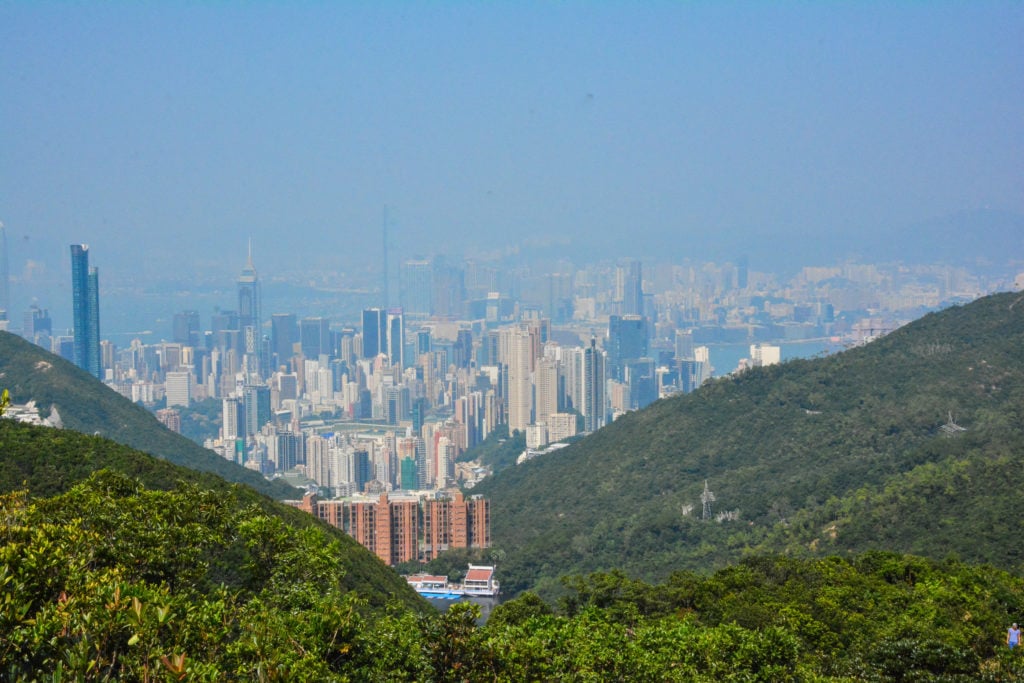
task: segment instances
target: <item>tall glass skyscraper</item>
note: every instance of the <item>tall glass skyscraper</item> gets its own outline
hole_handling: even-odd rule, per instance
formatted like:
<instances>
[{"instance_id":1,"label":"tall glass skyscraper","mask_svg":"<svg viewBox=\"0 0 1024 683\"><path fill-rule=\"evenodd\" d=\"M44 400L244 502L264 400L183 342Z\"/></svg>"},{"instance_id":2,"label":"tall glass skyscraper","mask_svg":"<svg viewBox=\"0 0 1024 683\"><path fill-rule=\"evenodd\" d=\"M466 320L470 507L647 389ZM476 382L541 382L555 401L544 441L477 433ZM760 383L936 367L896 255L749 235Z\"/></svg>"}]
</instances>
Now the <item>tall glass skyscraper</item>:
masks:
<instances>
[{"instance_id":1,"label":"tall glass skyscraper","mask_svg":"<svg viewBox=\"0 0 1024 683\"><path fill-rule=\"evenodd\" d=\"M76 244L70 246L71 254L73 297L74 351L74 360L76 365L102 380L102 371L100 345L100 331L98 269L89 267L89 247L85 244Z\"/></svg>"}]
</instances>

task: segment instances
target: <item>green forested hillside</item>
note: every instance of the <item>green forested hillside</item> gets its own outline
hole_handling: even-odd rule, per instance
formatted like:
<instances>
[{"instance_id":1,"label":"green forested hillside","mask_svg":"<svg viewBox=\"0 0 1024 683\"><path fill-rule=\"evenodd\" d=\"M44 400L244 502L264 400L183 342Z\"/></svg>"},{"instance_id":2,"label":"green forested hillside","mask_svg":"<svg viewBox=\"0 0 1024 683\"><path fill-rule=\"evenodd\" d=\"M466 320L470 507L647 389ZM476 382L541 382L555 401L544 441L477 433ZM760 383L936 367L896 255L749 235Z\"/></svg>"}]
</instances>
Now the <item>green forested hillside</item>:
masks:
<instances>
[{"instance_id":1,"label":"green forested hillside","mask_svg":"<svg viewBox=\"0 0 1024 683\"><path fill-rule=\"evenodd\" d=\"M125 398L73 364L7 332L0 332L0 387L9 390L12 401L21 404L33 399L44 412L56 407L65 427L83 433L100 435L191 469L212 472L227 480L242 483L278 499L297 497L299 492L283 482L270 482L257 473L229 462L186 438L167 429L148 411Z\"/></svg>"},{"instance_id":2,"label":"green forested hillside","mask_svg":"<svg viewBox=\"0 0 1024 683\"><path fill-rule=\"evenodd\" d=\"M342 533L241 486L181 468L101 438L0 420L0 680L156 681L289 680L344 681L772 681L1012 681L1024 678L1024 656L1003 646L1006 626L1024 611L1024 580L997 568L878 552L818 560L754 556L709 575L676 570L659 586L635 580L618 571L566 578L563 598L554 606L529 593L495 608L487 625L478 626L476 606L458 605L439 615L414 596L403 580Z\"/></svg>"},{"instance_id":3,"label":"green forested hillside","mask_svg":"<svg viewBox=\"0 0 1024 683\"><path fill-rule=\"evenodd\" d=\"M678 569L711 570L757 550L802 553L846 553L878 548L915 552L941 558L950 554L1018 569L1024 559L1015 513L1024 479L1024 301L1019 294L1001 294L927 316L871 344L827 358L795 361L714 381L693 394L671 398L624 417L568 449L500 473L474 490L491 498L494 543L506 553L501 578L513 592L533 586L545 592L556 592L558 575L618 568L646 579L659 579ZM716 498L712 513L735 512L736 520L702 521L700 496L706 479ZM948 435L942 428L950 416L967 431Z\"/></svg>"},{"instance_id":4,"label":"green forested hillside","mask_svg":"<svg viewBox=\"0 0 1024 683\"><path fill-rule=\"evenodd\" d=\"M89 436L66 430L30 426L0 419L0 495L25 490L31 499L46 499L63 495L101 470L125 476L151 492L175 490L184 485L207 491L221 499L226 513L237 514L248 511L269 517L296 529L312 529L323 544L336 543L339 551L337 569L339 584L343 589L355 592L370 605L379 608L394 599L409 606L422 606L421 602L403 579L350 537L339 530L321 523L308 514L268 498L242 485L231 484L212 474L198 472L166 462L104 438Z\"/></svg>"}]
</instances>

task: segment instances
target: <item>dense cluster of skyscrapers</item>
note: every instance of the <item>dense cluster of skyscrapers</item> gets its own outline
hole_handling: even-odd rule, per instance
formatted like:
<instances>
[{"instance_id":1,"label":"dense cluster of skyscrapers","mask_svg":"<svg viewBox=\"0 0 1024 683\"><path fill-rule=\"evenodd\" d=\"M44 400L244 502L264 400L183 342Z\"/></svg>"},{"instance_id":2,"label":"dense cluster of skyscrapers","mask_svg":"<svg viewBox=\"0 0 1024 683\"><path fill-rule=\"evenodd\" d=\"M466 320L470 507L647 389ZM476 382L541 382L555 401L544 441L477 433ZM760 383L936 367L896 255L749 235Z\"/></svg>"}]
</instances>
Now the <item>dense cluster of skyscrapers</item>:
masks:
<instances>
[{"instance_id":1,"label":"dense cluster of skyscrapers","mask_svg":"<svg viewBox=\"0 0 1024 683\"><path fill-rule=\"evenodd\" d=\"M529 447L537 448L598 429L624 412L643 407L663 395L694 390L713 374L708 343L771 338L797 339L838 333L876 335L892 324L879 318L838 321L833 301L849 308L875 299L891 276L873 266L853 265L805 269L783 291L767 274L749 272L744 258L734 264L660 267L647 274L638 260L623 260L606 267L540 273L509 272L484 261L453 263L444 258L410 259L397 266L397 300L336 319L262 310L263 297L251 245L236 283L237 303L202 320L197 310L174 313L171 339L151 345L135 340L122 349L100 338L99 281L87 245L71 245L73 332L57 335L48 312L34 305L24 314L22 334L69 358L132 400L165 409L159 417L172 428L182 424L174 411L209 398L220 402L220 434L206 444L221 455L270 476L304 477L329 498L379 489L386 491L443 489L479 475L459 462L459 456L499 429L524 432ZM974 285L964 274L945 270L945 285L923 299L920 286L898 290L908 305L925 305L933 298ZM747 366L779 361L778 347L754 344Z\"/></svg>"}]
</instances>

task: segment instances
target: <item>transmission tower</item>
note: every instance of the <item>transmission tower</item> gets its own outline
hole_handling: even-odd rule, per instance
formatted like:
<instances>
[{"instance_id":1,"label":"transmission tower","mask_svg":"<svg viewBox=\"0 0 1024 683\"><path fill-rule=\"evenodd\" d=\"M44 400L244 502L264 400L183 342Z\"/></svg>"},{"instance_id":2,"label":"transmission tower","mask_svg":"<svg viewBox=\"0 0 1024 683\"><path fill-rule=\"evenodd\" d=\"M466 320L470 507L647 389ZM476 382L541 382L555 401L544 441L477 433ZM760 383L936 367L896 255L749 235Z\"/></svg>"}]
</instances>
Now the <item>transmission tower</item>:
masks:
<instances>
[{"instance_id":1,"label":"transmission tower","mask_svg":"<svg viewBox=\"0 0 1024 683\"><path fill-rule=\"evenodd\" d=\"M705 480L705 484L703 492L701 496L701 501L703 506L702 519L705 520L710 519L712 515L712 508L711 504L715 501L715 495L709 490L707 480Z\"/></svg>"}]
</instances>

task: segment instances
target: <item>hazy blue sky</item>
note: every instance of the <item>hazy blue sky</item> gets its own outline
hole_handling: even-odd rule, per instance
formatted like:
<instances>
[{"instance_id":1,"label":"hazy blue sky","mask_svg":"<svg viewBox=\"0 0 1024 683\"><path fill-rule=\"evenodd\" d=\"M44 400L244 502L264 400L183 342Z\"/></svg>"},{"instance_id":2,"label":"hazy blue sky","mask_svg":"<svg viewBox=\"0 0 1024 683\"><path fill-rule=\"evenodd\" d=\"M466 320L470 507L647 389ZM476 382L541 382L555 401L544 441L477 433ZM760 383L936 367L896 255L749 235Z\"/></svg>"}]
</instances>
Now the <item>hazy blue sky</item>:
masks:
<instances>
[{"instance_id":1,"label":"hazy blue sky","mask_svg":"<svg viewBox=\"0 0 1024 683\"><path fill-rule=\"evenodd\" d=\"M154 272L170 264L158 249L181 261L221 262L233 275L241 268L246 238L254 235L260 272L298 266L303 259L351 264L356 254L378 260L383 206L391 212L395 256L549 241L638 256L718 257L749 253L772 241L819 250L822 261L835 257L832 239L899 230L951 214L984 208L1024 215L1024 2L550 3L82 3L0 2L0 218L9 229L15 273L29 257L59 270L69 242L88 242L107 273L134 258Z\"/></svg>"}]
</instances>

